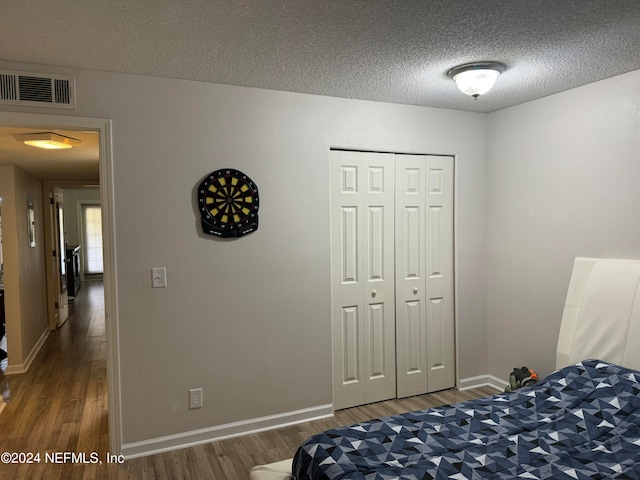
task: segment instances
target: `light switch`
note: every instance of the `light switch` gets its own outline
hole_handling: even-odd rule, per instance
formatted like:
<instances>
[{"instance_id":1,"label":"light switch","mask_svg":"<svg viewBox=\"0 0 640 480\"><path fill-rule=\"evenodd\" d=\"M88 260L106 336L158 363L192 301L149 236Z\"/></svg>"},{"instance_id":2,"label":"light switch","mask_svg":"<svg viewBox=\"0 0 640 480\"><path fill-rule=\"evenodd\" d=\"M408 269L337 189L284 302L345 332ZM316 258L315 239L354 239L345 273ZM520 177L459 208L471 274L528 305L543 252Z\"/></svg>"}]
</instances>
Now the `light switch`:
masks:
<instances>
[{"instance_id":1,"label":"light switch","mask_svg":"<svg viewBox=\"0 0 640 480\"><path fill-rule=\"evenodd\" d=\"M166 271L166 267L155 267L151 269L152 279L152 288L162 288L167 286Z\"/></svg>"}]
</instances>

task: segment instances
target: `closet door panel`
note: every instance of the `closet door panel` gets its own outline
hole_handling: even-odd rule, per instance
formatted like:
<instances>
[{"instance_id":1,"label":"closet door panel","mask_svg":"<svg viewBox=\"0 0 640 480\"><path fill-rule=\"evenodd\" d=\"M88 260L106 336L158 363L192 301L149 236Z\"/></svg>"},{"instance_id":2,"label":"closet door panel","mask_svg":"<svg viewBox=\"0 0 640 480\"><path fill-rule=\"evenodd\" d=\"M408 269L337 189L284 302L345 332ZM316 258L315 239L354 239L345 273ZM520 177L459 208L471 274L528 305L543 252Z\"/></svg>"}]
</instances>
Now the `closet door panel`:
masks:
<instances>
[{"instance_id":1,"label":"closet door panel","mask_svg":"<svg viewBox=\"0 0 640 480\"><path fill-rule=\"evenodd\" d=\"M393 198L394 180L393 155L370 153L333 151L331 161L332 288L334 408L339 409L396 397L395 348Z\"/></svg>"},{"instance_id":2,"label":"closet door panel","mask_svg":"<svg viewBox=\"0 0 640 480\"><path fill-rule=\"evenodd\" d=\"M427 156L426 228L427 248L426 264L427 320L427 353L428 387L429 392L455 387L455 346L453 236L454 165L452 156Z\"/></svg>"},{"instance_id":3,"label":"closet door panel","mask_svg":"<svg viewBox=\"0 0 640 480\"><path fill-rule=\"evenodd\" d=\"M365 285L363 293L363 302L368 314L364 325L365 347L365 399L367 403L396 397L395 326L394 255L394 158L392 154L363 153L364 180L364 207L367 213L364 218L364 240L363 244Z\"/></svg>"},{"instance_id":4,"label":"closet door panel","mask_svg":"<svg viewBox=\"0 0 640 480\"><path fill-rule=\"evenodd\" d=\"M364 267L362 259L363 223L362 159L360 155L354 152L331 152L331 217L332 279L332 332L334 405L336 409L365 403L365 379L363 355L364 349L364 338L362 334L364 327L362 294L364 286Z\"/></svg>"},{"instance_id":5,"label":"closet door panel","mask_svg":"<svg viewBox=\"0 0 640 480\"><path fill-rule=\"evenodd\" d=\"M427 330L425 310L426 291L425 268L426 242L425 238L426 178L425 157L414 155L396 155L395 227L396 243L396 334L397 388L399 398L427 392L426 343Z\"/></svg>"}]
</instances>

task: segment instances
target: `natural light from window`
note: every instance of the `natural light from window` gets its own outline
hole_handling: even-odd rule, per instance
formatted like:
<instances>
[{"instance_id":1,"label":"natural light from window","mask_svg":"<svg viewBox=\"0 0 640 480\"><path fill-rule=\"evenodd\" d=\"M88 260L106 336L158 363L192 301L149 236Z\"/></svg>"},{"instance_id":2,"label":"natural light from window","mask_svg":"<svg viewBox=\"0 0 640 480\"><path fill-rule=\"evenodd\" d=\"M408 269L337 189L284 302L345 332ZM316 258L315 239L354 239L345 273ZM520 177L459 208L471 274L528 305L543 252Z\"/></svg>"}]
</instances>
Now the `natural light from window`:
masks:
<instances>
[{"instance_id":1,"label":"natural light from window","mask_svg":"<svg viewBox=\"0 0 640 480\"><path fill-rule=\"evenodd\" d=\"M84 248L85 274L103 274L103 255L102 232L101 205L90 205L86 204L82 206L84 234Z\"/></svg>"}]
</instances>

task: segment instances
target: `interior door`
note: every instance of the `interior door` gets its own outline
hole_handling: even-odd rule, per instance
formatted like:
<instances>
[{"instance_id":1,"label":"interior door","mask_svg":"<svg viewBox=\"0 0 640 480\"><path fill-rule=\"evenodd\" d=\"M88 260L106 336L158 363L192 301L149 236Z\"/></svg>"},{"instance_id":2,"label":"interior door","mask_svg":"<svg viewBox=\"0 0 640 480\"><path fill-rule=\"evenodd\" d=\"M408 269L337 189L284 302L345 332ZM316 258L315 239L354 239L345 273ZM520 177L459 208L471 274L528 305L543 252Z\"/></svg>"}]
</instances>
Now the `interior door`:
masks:
<instances>
[{"instance_id":1,"label":"interior door","mask_svg":"<svg viewBox=\"0 0 640 480\"><path fill-rule=\"evenodd\" d=\"M445 156L396 155L396 196L395 201L396 267L396 333L397 343L398 397L411 396L453 387L455 383L453 252L453 158Z\"/></svg>"},{"instance_id":2,"label":"interior door","mask_svg":"<svg viewBox=\"0 0 640 480\"><path fill-rule=\"evenodd\" d=\"M56 192L54 196L55 211L54 222L55 227L54 256L56 265L55 266L57 273L57 295L58 299L57 304L58 313L56 326L59 327L67 320L69 314L68 307L68 296L66 274L67 276L66 265L66 253L64 223L64 213L63 194L61 190L56 188Z\"/></svg>"},{"instance_id":3,"label":"interior door","mask_svg":"<svg viewBox=\"0 0 640 480\"><path fill-rule=\"evenodd\" d=\"M396 397L395 338L394 247L393 222L394 186L393 154L331 151L331 193L332 201L331 224L332 248L332 295L334 408L339 409Z\"/></svg>"}]
</instances>

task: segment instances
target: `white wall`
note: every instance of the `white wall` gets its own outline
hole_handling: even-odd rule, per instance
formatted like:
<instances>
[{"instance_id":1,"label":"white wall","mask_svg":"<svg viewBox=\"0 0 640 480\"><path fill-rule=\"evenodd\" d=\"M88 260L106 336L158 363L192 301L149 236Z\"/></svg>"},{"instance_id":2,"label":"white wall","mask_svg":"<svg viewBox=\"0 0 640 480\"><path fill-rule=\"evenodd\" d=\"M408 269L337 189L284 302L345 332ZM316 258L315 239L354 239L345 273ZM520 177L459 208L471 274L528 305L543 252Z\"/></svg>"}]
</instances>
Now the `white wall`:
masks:
<instances>
[{"instance_id":1,"label":"white wall","mask_svg":"<svg viewBox=\"0 0 640 480\"><path fill-rule=\"evenodd\" d=\"M574 258L578 256L640 258L640 74L640 70L490 114L489 119L488 208L488 254L487 309L489 373L505 379L513 367L526 365L546 375L555 368L555 348L565 298Z\"/></svg>"},{"instance_id":2,"label":"white wall","mask_svg":"<svg viewBox=\"0 0 640 480\"><path fill-rule=\"evenodd\" d=\"M485 280L485 241L486 115L262 90L148 77L49 68L45 71L76 74L78 110L59 113L113 119L113 142L119 333L120 338L123 435L125 444L331 403L330 268L329 217L329 148L334 147L456 155L457 305L460 377L487 373L484 284ZM201 234L194 189L205 175L224 166L245 171L260 187L260 226L257 232L237 240L222 240ZM167 266L168 288L151 290L150 268L156 266ZM202 386L205 406L199 410L187 410L187 390ZM47 67L0 62L4 68L42 70ZM50 114L34 109L5 109Z\"/></svg>"},{"instance_id":3,"label":"white wall","mask_svg":"<svg viewBox=\"0 0 640 480\"><path fill-rule=\"evenodd\" d=\"M16 167L0 166L0 195L2 202L5 302L8 363L7 373L20 373L25 371L40 347L40 343L48 333L46 294L46 287L43 210L42 203L42 182ZM34 204L36 246L30 248L28 238L27 198L32 199Z\"/></svg>"}]
</instances>

